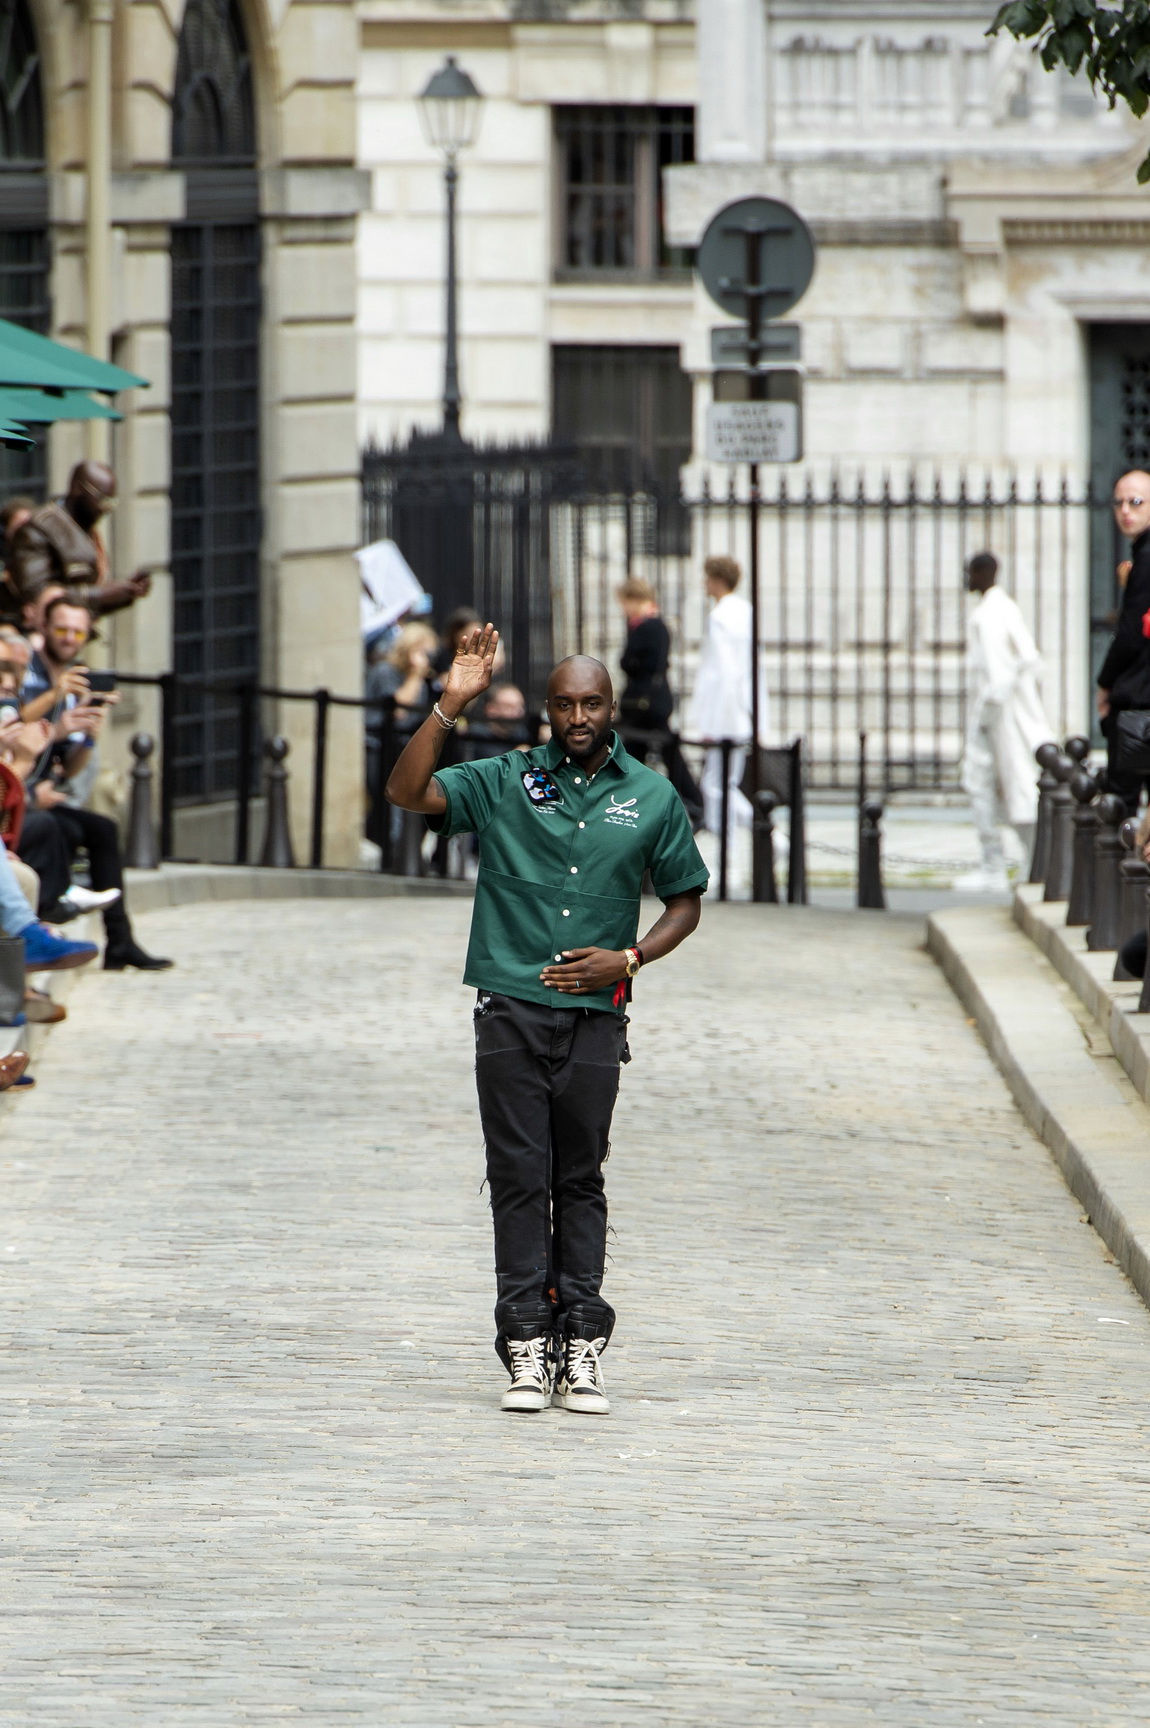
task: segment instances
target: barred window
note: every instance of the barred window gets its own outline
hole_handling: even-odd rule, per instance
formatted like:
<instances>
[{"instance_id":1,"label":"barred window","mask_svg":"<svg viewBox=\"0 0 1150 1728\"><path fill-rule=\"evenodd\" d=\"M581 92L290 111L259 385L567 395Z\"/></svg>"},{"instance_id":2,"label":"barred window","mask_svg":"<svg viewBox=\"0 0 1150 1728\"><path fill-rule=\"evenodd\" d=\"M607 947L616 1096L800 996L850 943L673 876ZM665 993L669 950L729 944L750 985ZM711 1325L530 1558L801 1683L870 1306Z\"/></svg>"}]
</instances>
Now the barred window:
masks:
<instances>
[{"instance_id":1,"label":"barred window","mask_svg":"<svg viewBox=\"0 0 1150 1728\"><path fill-rule=\"evenodd\" d=\"M558 276L606 275L646 277L681 274L691 267L693 250L667 245L663 226L662 168L694 161L694 109L687 107L594 106L561 106L555 109L559 183Z\"/></svg>"}]
</instances>

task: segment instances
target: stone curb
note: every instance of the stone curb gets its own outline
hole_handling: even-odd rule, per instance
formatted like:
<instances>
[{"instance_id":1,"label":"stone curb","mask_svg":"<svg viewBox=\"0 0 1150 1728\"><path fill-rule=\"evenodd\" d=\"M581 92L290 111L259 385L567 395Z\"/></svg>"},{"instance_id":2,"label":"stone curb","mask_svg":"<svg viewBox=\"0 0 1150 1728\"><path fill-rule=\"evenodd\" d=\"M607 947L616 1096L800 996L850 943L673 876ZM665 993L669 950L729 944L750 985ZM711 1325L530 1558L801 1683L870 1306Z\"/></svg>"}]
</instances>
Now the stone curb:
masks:
<instances>
[{"instance_id":1,"label":"stone curb","mask_svg":"<svg viewBox=\"0 0 1150 1728\"><path fill-rule=\"evenodd\" d=\"M306 898L473 897L474 883L435 878L409 878L364 871L293 869L276 870L247 866L165 864L155 871L129 869L125 872L126 902L132 915L164 908L202 902L253 899Z\"/></svg>"},{"instance_id":2,"label":"stone curb","mask_svg":"<svg viewBox=\"0 0 1150 1728\"><path fill-rule=\"evenodd\" d=\"M1075 1015L1067 989L1051 966L1015 925L1008 908L964 908L933 915L927 923L927 947L978 1026L1024 1117L1051 1151L1069 1187L1145 1302L1150 1306L1150 1108L1135 1091L1114 1056Z\"/></svg>"},{"instance_id":3,"label":"stone curb","mask_svg":"<svg viewBox=\"0 0 1150 1728\"><path fill-rule=\"evenodd\" d=\"M1026 885L1014 892L1014 918L1020 929L1042 951L1107 1034L1112 1048L1139 1094L1150 1102L1150 1015L1137 1013L1142 981L1115 981L1112 976L1116 957L1114 950L1091 952L1086 948L1086 929L1064 925L1066 902L1043 902L1041 886Z\"/></svg>"}]
</instances>

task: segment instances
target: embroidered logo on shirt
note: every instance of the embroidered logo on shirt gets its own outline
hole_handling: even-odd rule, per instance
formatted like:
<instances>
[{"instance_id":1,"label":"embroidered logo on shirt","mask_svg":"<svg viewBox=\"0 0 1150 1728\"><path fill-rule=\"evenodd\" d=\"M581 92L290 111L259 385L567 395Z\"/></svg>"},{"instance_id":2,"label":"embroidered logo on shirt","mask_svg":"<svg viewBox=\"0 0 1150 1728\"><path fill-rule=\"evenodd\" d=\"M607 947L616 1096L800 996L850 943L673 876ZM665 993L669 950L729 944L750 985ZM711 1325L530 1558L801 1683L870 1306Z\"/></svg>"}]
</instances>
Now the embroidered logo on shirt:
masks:
<instances>
[{"instance_id":1,"label":"embroidered logo on shirt","mask_svg":"<svg viewBox=\"0 0 1150 1728\"><path fill-rule=\"evenodd\" d=\"M633 827L637 825L639 816L636 797L619 804L613 795L603 818L606 823L628 827Z\"/></svg>"},{"instance_id":2,"label":"embroidered logo on shirt","mask_svg":"<svg viewBox=\"0 0 1150 1728\"><path fill-rule=\"evenodd\" d=\"M541 768L533 768L524 772L521 777L523 785L529 799L537 806L559 805L563 802L560 790L549 771Z\"/></svg>"}]
</instances>

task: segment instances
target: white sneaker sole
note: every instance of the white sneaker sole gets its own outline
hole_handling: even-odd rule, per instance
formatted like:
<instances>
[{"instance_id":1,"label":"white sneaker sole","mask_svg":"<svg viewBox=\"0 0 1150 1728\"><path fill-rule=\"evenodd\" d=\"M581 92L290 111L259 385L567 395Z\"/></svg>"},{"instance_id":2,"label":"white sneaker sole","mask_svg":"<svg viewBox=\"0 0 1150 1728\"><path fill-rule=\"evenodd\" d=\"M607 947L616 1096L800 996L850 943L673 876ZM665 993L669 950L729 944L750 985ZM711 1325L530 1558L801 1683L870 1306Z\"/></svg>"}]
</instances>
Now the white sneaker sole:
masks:
<instances>
[{"instance_id":1,"label":"white sneaker sole","mask_svg":"<svg viewBox=\"0 0 1150 1728\"><path fill-rule=\"evenodd\" d=\"M601 1394L561 1393L557 1391L552 1394L552 1405L569 1411L592 1415L604 1415L610 1412L609 1398Z\"/></svg>"},{"instance_id":2,"label":"white sneaker sole","mask_svg":"<svg viewBox=\"0 0 1150 1728\"><path fill-rule=\"evenodd\" d=\"M550 1397L547 1393L531 1388L509 1388L503 1395L501 1401L502 1410L517 1413L534 1413L544 1410L547 1406Z\"/></svg>"}]
</instances>

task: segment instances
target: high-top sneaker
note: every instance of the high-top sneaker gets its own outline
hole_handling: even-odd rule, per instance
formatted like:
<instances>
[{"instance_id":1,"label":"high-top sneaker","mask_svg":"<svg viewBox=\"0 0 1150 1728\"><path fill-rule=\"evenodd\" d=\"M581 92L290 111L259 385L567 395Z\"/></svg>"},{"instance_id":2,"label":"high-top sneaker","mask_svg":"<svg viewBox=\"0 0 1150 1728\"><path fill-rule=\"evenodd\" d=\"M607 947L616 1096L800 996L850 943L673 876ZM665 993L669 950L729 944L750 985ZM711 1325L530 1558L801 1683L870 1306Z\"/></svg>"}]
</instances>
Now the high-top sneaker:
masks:
<instances>
[{"instance_id":1,"label":"high-top sneaker","mask_svg":"<svg viewBox=\"0 0 1150 1728\"><path fill-rule=\"evenodd\" d=\"M513 1378L501 1401L503 1410L525 1413L535 1412L546 1408L550 1401L554 1378L553 1334L550 1308L544 1304L511 1305L505 1310L495 1348Z\"/></svg>"},{"instance_id":2,"label":"high-top sneaker","mask_svg":"<svg viewBox=\"0 0 1150 1728\"><path fill-rule=\"evenodd\" d=\"M600 1358L608 1340L594 1323L582 1322L569 1326L563 1340L555 1389L552 1398L553 1404L565 1409L590 1414L607 1414L610 1408L604 1385Z\"/></svg>"},{"instance_id":3,"label":"high-top sneaker","mask_svg":"<svg viewBox=\"0 0 1150 1728\"><path fill-rule=\"evenodd\" d=\"M509 1337L505 1340L512 1380L501 1400L501 1408L506 1411L532 1413L545 1409L551 1400L553 1380L552 1337L551 1333L538 1333L531 1337L523 1339Z\"/></svg>"}]
</instances>

